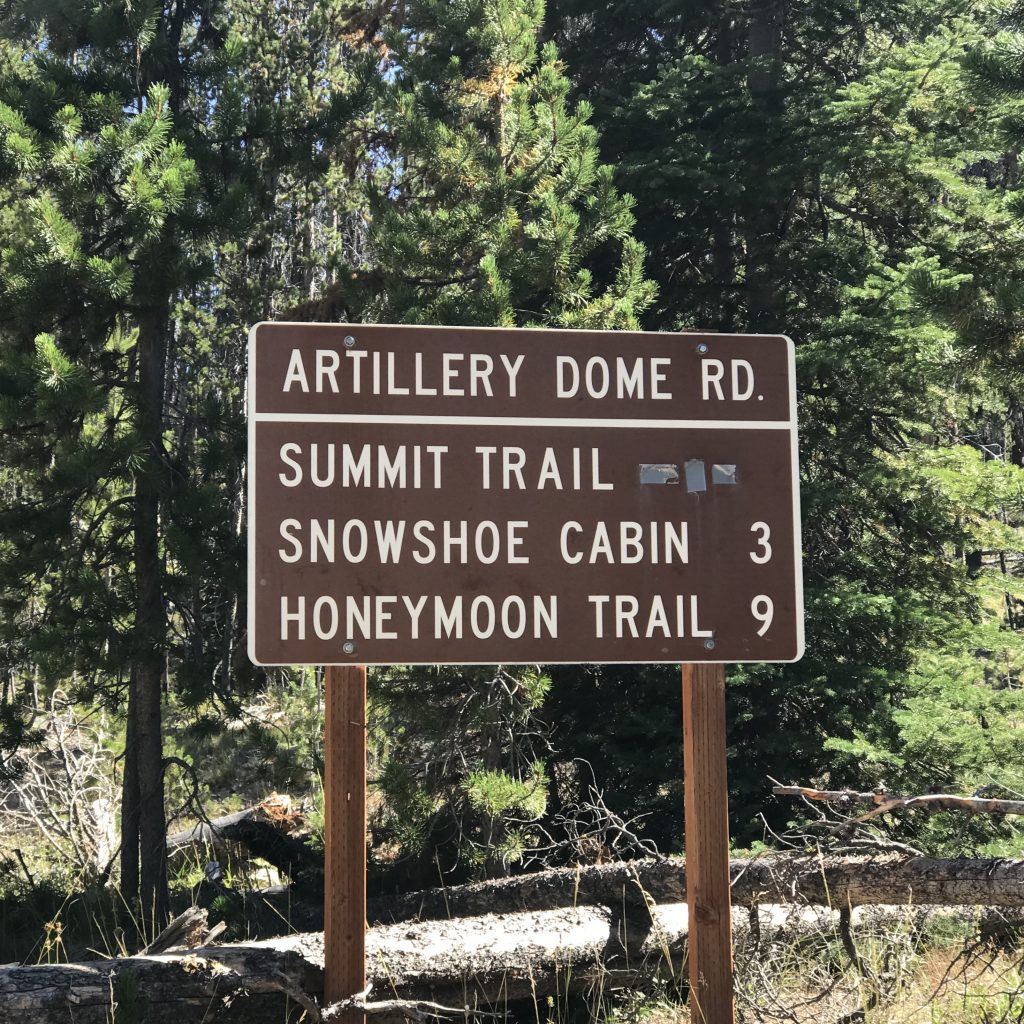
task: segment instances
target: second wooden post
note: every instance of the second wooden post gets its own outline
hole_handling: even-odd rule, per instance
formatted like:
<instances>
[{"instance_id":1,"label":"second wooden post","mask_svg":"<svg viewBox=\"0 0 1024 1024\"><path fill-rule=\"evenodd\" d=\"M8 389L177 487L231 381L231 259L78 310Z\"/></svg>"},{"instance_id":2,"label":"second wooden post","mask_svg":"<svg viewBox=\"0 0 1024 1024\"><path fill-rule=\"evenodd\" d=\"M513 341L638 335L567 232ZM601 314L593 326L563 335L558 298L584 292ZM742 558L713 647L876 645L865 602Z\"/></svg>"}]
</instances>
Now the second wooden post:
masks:
<instances>
[{"instance_id":1,"label":"second wooden post","mask_svg":"<svg viewBox=\"0 0 1024 1024\"><path fill-rule=\"evenodd\" d=\"M684 664L682 670L683 706L685 851L688 916L688 951L691 1017L702 1024L732 1024L734 1017L730 886L724 666L720 664Z\"/></svg>"},{"instance_id":2,"label":"second wooden post","mask_svg":"<svg viewBox=\"0 0 1024 1024\"><path fill-rule=\"evenodd\" d=\"M325 850L324 999L328 1006L365 990L366 860L366 689L367 671L365 666L331 666L326 669L325 694L324 807ZM346 1024L364 1024L364 1014L346 1014Z\"/></svg>"}]
</instances>

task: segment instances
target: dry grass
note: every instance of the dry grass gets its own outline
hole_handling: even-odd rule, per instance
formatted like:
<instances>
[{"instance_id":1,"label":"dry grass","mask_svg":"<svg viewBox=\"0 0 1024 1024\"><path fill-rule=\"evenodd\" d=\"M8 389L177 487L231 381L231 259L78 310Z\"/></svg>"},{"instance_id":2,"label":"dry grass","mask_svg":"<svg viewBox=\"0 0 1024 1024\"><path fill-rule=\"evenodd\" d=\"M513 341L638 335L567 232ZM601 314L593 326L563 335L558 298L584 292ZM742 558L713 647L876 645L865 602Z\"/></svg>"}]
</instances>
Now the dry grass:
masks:
<instances>
[{"instance_id":1,"label":"dry grass","mask_svg":"<svg viewBox=\"0 0 1024 1024\"><path fill-rule=\"evenodd\" d=\"M872 1019L882 1024L1001 1024L1024 1020L1024 981L1022 977L1020 956L1008 953L982 953L964 958L962 952L936 950L925 956L911 983L892 1006L882 1007Z\"/></svg>"},{"instance_id":2,"label":"dry grass","mask_svg":"<svg viewBox=\"0 0 1024 1024\"><path fill-rule=\"evenodd\" d=\"M807 987L794 978L782 986L769 1005L758 1007L756 1003L743 1009L739 1019L752 1022L787 1021L796 1024L808 1022L883 1024L1020 1024L1024 1019L1024 978L1020 953L975 951L965 955L964 948L932 950L924 954L897 986L872 1005L871 988L852 971L844 971L832 988ZM673 1023L664 1018L659 1024L682 1024L689 1016L679 1013Z\"/></svg>"},{"instance_id":3,"label":"dry grass","mask_svg":"<svg viewBox=\"0 0 1024 1024\"><path fill-rule=\"evenodd\" d=\"M858 971L840 945L795 943L774 948L745 959L742 944L737 951L737 1022L746 1024L1024 1024L1024 948L995 947L971 937L929 936L909 930L876 931L857 940L862 970ZM606 1019L609 1024L691 1024L690 1009L673 1000L638 999L620 1004Z\"/></svg>"},{"instance_id":4,"label":"dry grass","mask_svg":"<svg viewBox=\"0 0 1024 1024\"><path fill-rule=\"evenodd\" d=\"M827 993L798 985L797 979L781 990L770 1008L743 1007L738 1014L738 1022L762 1023L784 1021L794 1024L855 1024L858 1020L868 1024L1021 1024L1024 1020L1024 977L1019 959L1003 954L983 962L975 961L966 970L958 962L956 952L936 951L924 959L906 987L891 1001L881 1003L861 1016L856 1011L865 1009L858 998L856 979L850 978ZM688 1007L660 1002L639 1005L614 1015L614 1024L692 1024Z\"/></svg>"}]
</instances>

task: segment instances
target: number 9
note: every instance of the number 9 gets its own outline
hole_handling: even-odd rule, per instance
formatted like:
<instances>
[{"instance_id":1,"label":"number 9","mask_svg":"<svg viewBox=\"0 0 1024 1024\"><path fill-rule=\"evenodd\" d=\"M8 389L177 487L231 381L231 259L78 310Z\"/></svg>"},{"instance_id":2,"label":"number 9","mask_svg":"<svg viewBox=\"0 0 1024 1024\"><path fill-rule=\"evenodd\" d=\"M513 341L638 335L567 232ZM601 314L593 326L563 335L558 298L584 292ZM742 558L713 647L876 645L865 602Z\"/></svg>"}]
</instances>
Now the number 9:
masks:
<instances>
[{"instance_id":1,"label":"number 9","mask_svg":"<svg viewBox=\"0 0 1024 1024\"><path fill-rule=\"evenodd\" d=\"M772 599L765 595L758 595L751 602L751 612L754 618L763 625L757 631L759 636L764 636L771 624L774 612L774 605Z\"/></svg>"}]
</instances>

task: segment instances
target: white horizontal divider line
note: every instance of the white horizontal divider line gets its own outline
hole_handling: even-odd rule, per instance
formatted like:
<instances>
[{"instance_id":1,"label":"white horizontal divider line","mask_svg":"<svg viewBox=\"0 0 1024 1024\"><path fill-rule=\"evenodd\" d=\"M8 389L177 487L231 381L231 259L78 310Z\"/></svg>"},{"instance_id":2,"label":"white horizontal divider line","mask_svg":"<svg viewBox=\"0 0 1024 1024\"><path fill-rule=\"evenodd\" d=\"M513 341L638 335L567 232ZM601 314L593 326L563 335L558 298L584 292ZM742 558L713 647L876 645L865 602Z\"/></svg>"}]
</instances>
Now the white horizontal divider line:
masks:
<instances>
[{"instance_id":1,"label":"white horizontal divider line","mask_svg":"<svg viewBox=\"0 0 1024 1024\"><path fill-rule=\"evenodd\" d=\"M424 425L473 425L477 426L604 427L667 429L793 430L797 427L793 421L773 420L662 419L546 417L481 416L360 414L350 413L327 414L309 413L281 413L253 412L250 417L256 422L299 423L397 424Z\"/></svg>"}]
</instances>

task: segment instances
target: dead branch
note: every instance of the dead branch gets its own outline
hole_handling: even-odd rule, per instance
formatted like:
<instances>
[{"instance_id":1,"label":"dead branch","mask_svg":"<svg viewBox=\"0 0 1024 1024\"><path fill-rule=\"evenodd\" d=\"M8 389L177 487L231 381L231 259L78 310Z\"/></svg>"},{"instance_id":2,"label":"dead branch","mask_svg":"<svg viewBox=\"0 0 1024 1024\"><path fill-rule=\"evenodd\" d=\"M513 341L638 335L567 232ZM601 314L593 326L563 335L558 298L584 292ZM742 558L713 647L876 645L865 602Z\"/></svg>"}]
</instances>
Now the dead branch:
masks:
<instances>
[{"instance_id":1,"label":"dead branch","mask_svg":"<svg viewBox=\"0 0 1024 1024\"><path fill-rule=\"evenodd\" d=\"M106 866L118 844L113 785L112 758L104 743L102 718L94 721L80 713L59 689L51 696L45 717L44 744L39 750L20 752L21 772L0 786L0 802L9 821L25 829L39 834L60 860L73 866L77 874L88 883L105 880Z\"/></svg>"},{"instance_id":2,"label":"dead branch","mask_svg":"<svg viewBox=\"0 0 1024 1024\"><path fill-rule=\"evenodd\" d=\"M174 918L157 936L153 941L142 950L142 955L150 955L167 951L176 947L185 946L191 947L198 946L207 935L212 933L208 927L206 908L192 906Z\"/></svg>"},{"instance_id":3,"label":"dead branch","mask_svg":"<svg viewBox=\"0 0 1024 1024\"><path fill-rule=\"evenodd\" d=\"M775 785L772 792L777 796L800 797L812 801L844 805L859 804L873 804L875 809L850 820L857 823L864 822L884 814L914 809L923 809L930 812L961 810L972 814L1007 815L1024 815L1024 800L998 799L940 793L914 796L903 796L889 793L884 790L861 792L850 790L818 790L810 787Z\"/></svg>"},{"instance_id":4,"label":"dead branch","mask_svg":"<svg viewBox=\"0 0 1024 1024\"><path fill-rule=\"evenodd\" d=\"M466 1006L458 1007L446 1006L432 1001L419 999L393 999L369 1001L369 994L373 987L372 981L363 991L349 998L326 1007L313 1018L326 1024L331 1021L344 1020L349 1013L356 1011L369 1017L401 1018L418 1022L422 1024L431 1020L435 1021L450 1018L464 1018L468 1016L494 1018L502 1015L477 1009L471 1010Z\"/></svg>"}]
</instances>

